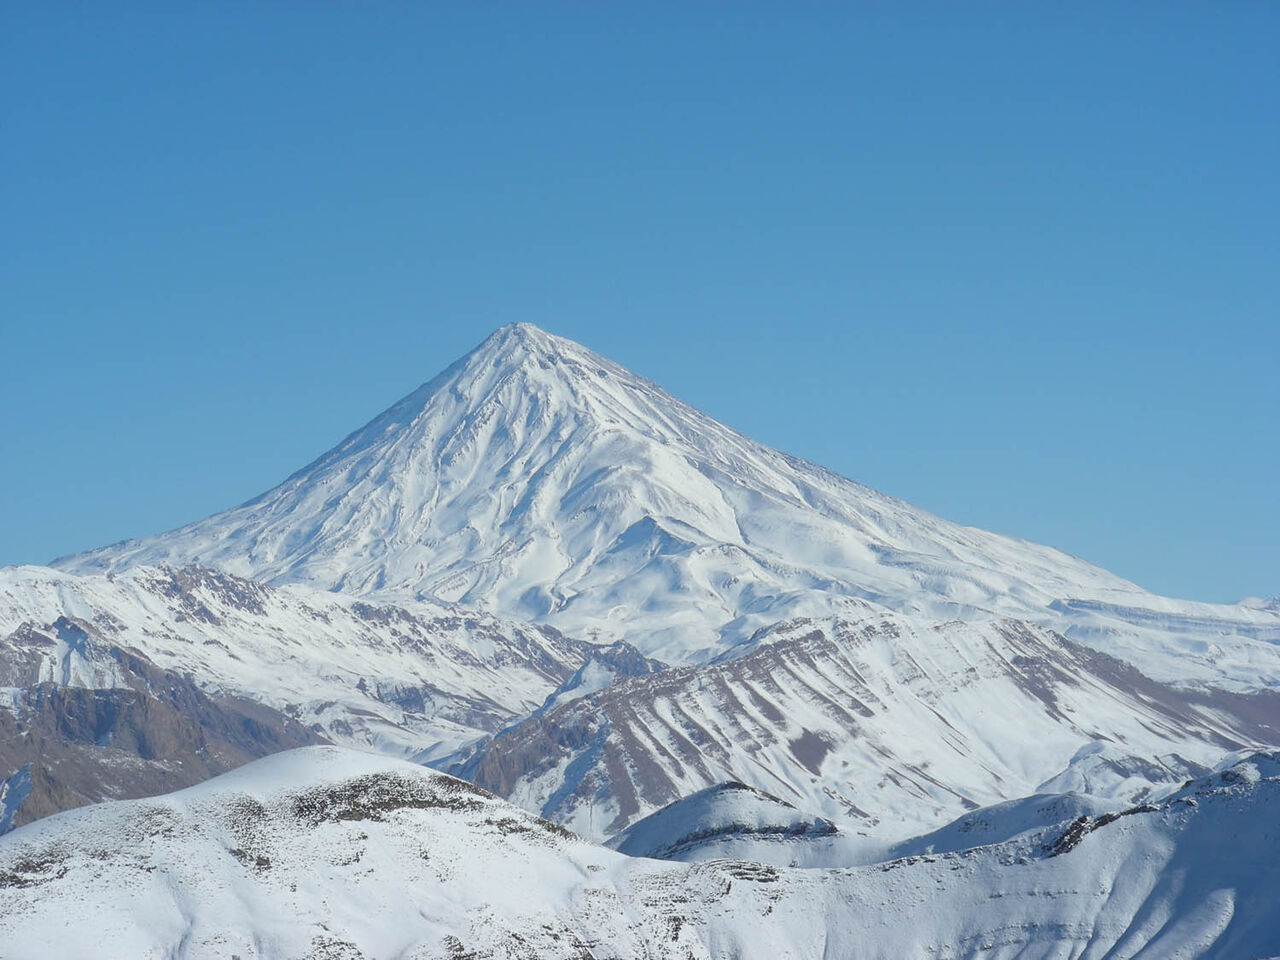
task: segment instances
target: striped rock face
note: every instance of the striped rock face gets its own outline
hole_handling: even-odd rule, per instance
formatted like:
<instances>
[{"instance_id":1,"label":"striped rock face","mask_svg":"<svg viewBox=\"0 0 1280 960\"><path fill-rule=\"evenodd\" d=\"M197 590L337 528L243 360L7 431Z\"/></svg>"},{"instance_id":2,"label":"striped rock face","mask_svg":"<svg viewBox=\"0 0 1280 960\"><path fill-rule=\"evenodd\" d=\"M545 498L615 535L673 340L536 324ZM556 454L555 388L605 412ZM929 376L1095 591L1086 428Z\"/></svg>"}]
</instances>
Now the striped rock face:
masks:
<instances>
[{"instance_id":1,"label":"striped rock face","mask_svg":"<svg viewBox=\"0 0 1280 960\"><path fill-rule=\"evenodd\" d=\"M1280 739L1280 696L1170 687L1154 682L1130 666L1036 626L1014 621L923 626L896 615L857 621L805 621L784 625L758 638L751 651L707 665L627 679L508 728L452 769L516 803L592 837L606 838L666 804L723 781L739 781L846 825L854 833L891 841L923 831L975 807L1050 789L1071 789L1133 801L1202 773L1227 753Z\"/></svg>"}]
</instances>

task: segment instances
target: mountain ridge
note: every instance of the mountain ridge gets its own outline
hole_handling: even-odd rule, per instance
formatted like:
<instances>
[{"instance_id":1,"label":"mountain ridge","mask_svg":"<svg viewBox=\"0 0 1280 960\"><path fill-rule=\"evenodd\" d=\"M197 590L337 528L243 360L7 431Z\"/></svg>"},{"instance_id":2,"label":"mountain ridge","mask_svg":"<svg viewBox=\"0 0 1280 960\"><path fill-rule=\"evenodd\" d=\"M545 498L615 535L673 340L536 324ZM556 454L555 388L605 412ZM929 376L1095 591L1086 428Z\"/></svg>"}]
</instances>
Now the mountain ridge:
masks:
<instances>
[{"instance_id":1,"label":"mountain ridge","mask_svg":"<svg viewBox=\"0 0 1280 960\"><path fill-rule=\"evenodd\" d=\"M64 955L83 957L166 956L179 960L240 955L275 960L396 957L580 958L594 956L682 960L848 957L884 960L924 956L1002 960L1074 956L1222 958L1272 955L1280 932L1274 910L1280 878L1271 850L1280 798L1280 755L1256 754L1189 784L1165 801L1098 813L1089 808L1060 824L1050 810L1032 817L998 808L977 812L991 822L993 843L886 859L847 869L801 869L728 859L686 863L629 857L585 841L463 782L399 761L332 747L309 747L261 760L191 789L152 799L101 804L48 818L0 838L0 937L13 960Z\"/></svg>"},{"instance_id":2,"label":"mountain ridge","mask_svg":"<svg viewBox=\"0 0 1280 960\"><path fill-rule=\"evenodd\" d=\"M500 729L531 712L588 661L602 671L634 668L640 656L624 644L601 647L567 637L550 627L506 621L469 610L417 601L394 606L294 585L270 586L193 565L177 568L137 566L111 576L79 576L42 567L0 568L0 829L82 803L155 792L194 782L252 757L307 742L339 742L425 762Z\"/></svg>"},{"instance_id":3,"label":"mountain ridge","mask_svg":"<svg viewBox=\"0 0 1280 960\"><path fill-rule=\"evenodd\" d=\"M1205 772L1231 751L1261 748L1280 740L1280 694L1270 690L1247 694L1157 684L1125 662L1031 624L1015 620L922 624L900 615L885 614L855 622L805 620L780 624L749 653L704 664L630 676L534 714L447 760L440 767L593 839L604 839L669 803L726 781L738 781L832 820L860 836L897 841L936 827L969 809L1038 792L1070 790L1135 802Z\"/></svg>"}]
</instances>

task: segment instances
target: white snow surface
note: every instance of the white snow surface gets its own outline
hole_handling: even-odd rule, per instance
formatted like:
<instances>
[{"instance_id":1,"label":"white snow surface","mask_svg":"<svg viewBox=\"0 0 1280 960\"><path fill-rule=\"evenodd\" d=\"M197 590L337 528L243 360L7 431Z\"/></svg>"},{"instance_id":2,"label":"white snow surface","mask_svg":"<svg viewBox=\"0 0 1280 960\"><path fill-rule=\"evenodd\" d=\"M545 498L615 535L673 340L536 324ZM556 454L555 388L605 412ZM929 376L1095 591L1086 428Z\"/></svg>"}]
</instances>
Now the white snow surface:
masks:
<instances>
[{"instance_id":1,"label":"white snow surface","mask_svg":"<svg viewBox=\"0 0 1280 960\"><path fill-rule=\"evenodd\" d=\"M627 855L688 862L728 859L747 860L779 866L846 866L873 861L881 846L859 841L824 818L801 811L792 804L741 783L731 782L710 787L677 801L635 823L608 841L607 846Z\"/></svg>"},{"instance_id":2,"label":"white snow surface","mask_svg":"<svg viewBox=\"0 0 1280 960\"><path fill-rule=\"evenodd\" d=\"M776 622L800 616L857 616L881 607L929 620L1011 617L1036 620L1135 662L1161 680L1275 686L1280 683L1280 609L1258 604L1218 605L1169 600L1052 548L952 523L744 437L670 396L656 385L577 345L524 323L501 328L470 353L277 487L248 503L172 532L60 559L55 566L82 573L192 562L272 583L301 583L327 590L459 603L510 618L548 623L582 639L625 640L669 662L702 660Z\"/></svg>"},{"instance_id":3,"label":"white snow surface","mask_svg":"<svg viewBox=\"0 0 1280 960\"><path fill-rule=\"evenodd\" d=\"M1081 793L1039 794L981 808L935 830L891 845L855 836L832 822L746 785L732 782L713 786L677 801L635 823L608 841L607 846L627 855L691 862L730 858L786 866L815 867L846 867L954 852L1001 843L1033 833L1042 840L1061 833L1061 826L1083 815L1095 817L1105 813L1117 813L1132 805Z\"/></svg>"},{"instance_id":4,"label":"white snow surface","mask_svg":"<svg viewBox=\"0 0 1280 960\"><path fill-rule=\"evenodd\" d=\"M451 778L405 763L327 746L282 753L168 797L102 804L50 817L0 838L0 940L7 960L44 960L48 957L297 960L380 958L716 958L722 960L965 958L1121 958L1147 960L1275 956L1280 949L1280 861L1275 855L1280 809L1280 757L1261 755L1194 783L1160 803L1014 834L1001 842L932 855L920 854L849 869L790 869L727 859L691 864L632 858L582 841Z\"/></svg>"}]
</instances>

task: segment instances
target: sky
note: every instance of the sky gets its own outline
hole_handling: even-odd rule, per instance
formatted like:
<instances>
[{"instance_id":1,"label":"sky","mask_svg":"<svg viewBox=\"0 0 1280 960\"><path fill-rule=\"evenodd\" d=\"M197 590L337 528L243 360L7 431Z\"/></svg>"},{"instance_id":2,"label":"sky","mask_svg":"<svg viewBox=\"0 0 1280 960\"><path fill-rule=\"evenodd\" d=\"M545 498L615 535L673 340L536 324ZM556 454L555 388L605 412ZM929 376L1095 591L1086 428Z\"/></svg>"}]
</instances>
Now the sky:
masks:
<instances>
[{"instance_id":1,"label":"sky","mask_svg":"<svg viewBox=\"0 0 1280 960\"><path fill-rule=\"evenodd\" d=\"M357 3L81 4L5 4L0 14L0 528L0 563L29 563L190 522L265 491L508 322L528 321L607 355L750 436L958 521L1055 545L1161 593L1210 601L1280 594L1280 176L1280 5L1266 3L464 4Z\"/></svg>"}]
</instances>

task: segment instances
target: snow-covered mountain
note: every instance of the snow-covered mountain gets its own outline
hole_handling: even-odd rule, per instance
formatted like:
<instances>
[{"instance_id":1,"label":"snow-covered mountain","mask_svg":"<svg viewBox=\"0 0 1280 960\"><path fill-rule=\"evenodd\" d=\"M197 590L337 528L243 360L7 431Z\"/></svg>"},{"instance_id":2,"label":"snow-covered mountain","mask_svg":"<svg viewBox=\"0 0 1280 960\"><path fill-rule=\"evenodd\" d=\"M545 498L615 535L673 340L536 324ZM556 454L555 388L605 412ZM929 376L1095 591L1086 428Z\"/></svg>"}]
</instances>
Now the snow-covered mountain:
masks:
<instances>
[{"instance_id":1,"label":"snow-covered mountain","mask_svg":"<svg viewBox=\"0 0 1280 960\"><path fill-rule=\"evenodd\" d=\"M47 625L59 617L76 617L86 635L137 650L163 668L194 676L209 690L251 697L314 726L328 738L423 760L446 752L529 713L591 656L607 659L612 650L576 641L549 627L517 623L438 604L413 602L400 606L375 605L347 596L295 586L273 587L191 565L180 569L136 567L116 577L80 577L36 566L0 569L0 637L30 624ZM92 658L93 644L61 643L42 649L32 679L91 688L109 688L119 684Z\"/></svg>"},{"instance_id":2,"label":"snow-covered mountain","mask_svg":"<svg viewBox=\"0 0 1280 960\"><path fill-rule=\"evenodd\" d=\"M885 842L933 828L969 808L1044 790L1076 790L1133 800L1210 768L1226 752L1280 742L1280 694L1159 685L1125 664L1019 620L931 624L888 612L851 622L796 620L762 631L709 664L664 671L624 643L598 647L554 630L419 600L390 605L297 585L272 587L193 565L181 568L132 567L118 574L81 576L39 567L0 570L0 684L7 690L0 729L15 731L0 747L0 778L14 781L8 805L14 824L87 801L142 795L186 785L241 761L314 738L438 764L594 839L602 839L669 802L726 780L741 780L839 823L847 835ZM246 741L223 732L255 705L259 735Z\"/></svg>"},{"instance_id":3,"label":"snow-covered mountain","mask_svg":"<svg viewBox=\"0 0 1280 960\"><path fill-rule=\"evenodd\" d=\"M1133 802L1212 768L1228 752L1280 743L1280 695L1268 690L1250 694L1157 684L1131 666L1033 624L1012 620L924 624L895 613L855 621L801 621L782 624L755 639L752 652L701 665L627 678L539 713L507 729L446 769L593 839L604 839L666 804L725 781L739 781L865 835L889 842L932 829L972 808L1041 792L1074 790Z\"/></svg>"},{"instance_id":4,"label":"snow-covered mountain","mask_svg":"<svg viewBox=\"0 0 1280 960\"><path fill-rule=\"evenodd\" d=\"M83 621L61 615L48 624L25 623L0 641L0 835L13 827L65 809L102 800L146 796L188 786L262 756L301 745L325 742L325 738L293 717L249 697L206 690L187 673L161 667L135 649L120 646Z\"/></svg>"},{"instance_id":5,"label":"snow-covered mountain","mask_svg":"<svg viewBox=\"0 0 1280 960\"><path fill-rule=\"evenodd\" d=\"M1271 601L1216 605L1165 599L1051 548L953 524L741 436L591 351L524 324L501 328L470 354L264 496L193 525L39 566L0 571L0 826L90 801L180 787L252 757L317 739L389 754L384 760L329 746L291 752L165 799L100 807L39 821L0 841L0 939L16 957L39 956L77 910L108 918L81 955L115 943L129 956L592 956L1230 956L1280 950L1263 906L1276 898L1277 759L1266 755L1181 789L1227 760L1280 744L1280 606ZM656 862L593 846L533 814L629 852L691 862ZM401 759L457 772L517 807Z\"/></svg>"},{"instance_id":6,"label":"snow-covered mountain","mask_svg":"<svg viewBox=\"0 0 1280 960\"><path fill-rule=\"evenodd\" d=\"M1280 811L1280 755L1258 755L1190 784L1165 801L1008 831L1000 843L880 861L853 869L791 869L729 859L691 864L634 858L587 843L465 784L409 764L328 746L280 754L166 798L105 804L57 815L0 838L0 941L9 960L162 956L183 960L236 956L261 960L405 958L716 958L722 960L973 958L1122 957L1145 960L1273 956L1280 948L1280 862L1274 854Z\"/></svg>"},{"instance_id":7,"label":"snow-covered mountain","mask_svg":"<svg viewBox=\"0 0 1280 960\"><path fill-rule=\"evenodd\" d=\"M950 523L808 463L760 445L680 402L654 384L571 342L518 323L498 330L469 354L274 489L245 504L175 531L55 561L55 565L74 572L120 571L134 565L203 565L268 583L301 583L327 590L455 602L506 617L548 623L582 639L628 640L648 654L675 661L703 659L782 620L802 616L855 618L882 607L928 619L1015 617L1035 620L1138 662L1161 680L1279 684L1280 611L1261 606L1192 604L1155 597L1099 568L1050 548Z\"/></svg>"},{"instance_id":8,"label":"snow-covered mountain","mask_svg":"<svg viewBox=\"0 0 1280 960\"><path fill-rule=\"evenodd\" d=\"M509 622L483 614L416 600L395 607L299 586L273 587L191 565L181 568L134 567L116 576L77 576L43 567L0 569L0 792L0 828L84 802L159 792L192 783L256 756L318 740L361 746L423 761L444 756L529 714L559 688L583 675L654 668L626 645L596 646L566 637L550 627Z\"/></svg>"}]
</instances>

